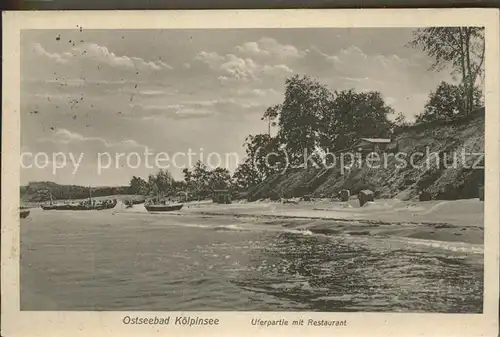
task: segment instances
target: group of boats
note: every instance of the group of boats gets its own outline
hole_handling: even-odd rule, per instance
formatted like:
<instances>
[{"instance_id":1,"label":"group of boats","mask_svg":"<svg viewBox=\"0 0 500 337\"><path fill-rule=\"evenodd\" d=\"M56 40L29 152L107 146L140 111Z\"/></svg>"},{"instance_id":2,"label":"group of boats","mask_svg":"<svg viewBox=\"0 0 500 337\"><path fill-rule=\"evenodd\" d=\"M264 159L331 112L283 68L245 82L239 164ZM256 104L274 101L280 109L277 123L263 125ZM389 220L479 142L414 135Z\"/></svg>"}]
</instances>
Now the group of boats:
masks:
<instances>
[{"instance_id":1,"label":"group of boats","mask_svg":"<svg viewBox=\"0 0 500 337\"><path fill-rule=\"evenodd\" d=\"M111 200L102 200L104 201L88 200L77 203L51 203L47 205L41 205L42 210L76 210L80 211L85 210L101 210L110 209L114 208L117 204L117 199Z\"/></svg>"},{"instance_id":2,"label":"group of boats","mask_svg":"<svg viewBox=\"0 0 500 337\"><path fill-rule=\"evenodd\" d=\"M75 211L98 210L114 209L118 202L117 199L111 199L101 200L93 199L90 193L89 199L79 202L68 203L54 202L51 194L50 202L40 206L44 210L56 210ZM177 211L183 208L183 203L176 203L168 202L164 199L155 198L157 199L143 200L127 200L123 202L127 208L131 208L135 205L144 203L145 209L149 212L162 212ZM20 217L25 218L30 214L30 210L21 208L20 211Z\"/></svg>"}]
</instances>

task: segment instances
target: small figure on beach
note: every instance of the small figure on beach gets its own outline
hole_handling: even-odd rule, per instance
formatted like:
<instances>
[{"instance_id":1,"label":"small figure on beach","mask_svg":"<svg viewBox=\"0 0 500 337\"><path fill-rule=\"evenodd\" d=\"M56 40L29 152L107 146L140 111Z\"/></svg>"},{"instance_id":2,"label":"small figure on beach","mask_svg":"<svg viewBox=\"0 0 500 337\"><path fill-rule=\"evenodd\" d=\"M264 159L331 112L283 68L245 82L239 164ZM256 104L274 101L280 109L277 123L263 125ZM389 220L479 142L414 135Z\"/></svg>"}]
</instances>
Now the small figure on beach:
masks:
<instances>
[{"instance_id":1,"label":"small figure on beach","mask_svg":"<svg viewBox=\"0 0 500 337\"><path fill-rule=\"evenodd\" d=\"M349 201L350 197L350 190L345 189L341 189L343 190L340 190L339 195L341 201L345 202Z\"/></svg>"},{"instance_id":2,"label":"small figure on beach","mask_svg":"<svg viewBox=\"0 0 500 337\"><path fill-rule=\"evenodd\" d=\"M359 192L358 197L360 205L360 207L363 207L368 201L373 202L374 200L374 192L370 190L363 190Z\"/></svg>"}]
</instances>

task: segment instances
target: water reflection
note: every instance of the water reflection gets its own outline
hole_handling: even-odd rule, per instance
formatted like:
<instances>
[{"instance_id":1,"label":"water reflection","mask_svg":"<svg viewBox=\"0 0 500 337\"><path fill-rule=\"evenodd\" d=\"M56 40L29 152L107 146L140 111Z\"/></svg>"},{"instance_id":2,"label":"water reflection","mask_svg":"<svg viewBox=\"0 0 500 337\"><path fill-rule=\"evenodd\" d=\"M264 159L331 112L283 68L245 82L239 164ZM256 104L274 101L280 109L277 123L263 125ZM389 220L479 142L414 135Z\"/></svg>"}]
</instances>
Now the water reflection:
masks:
<instances>
[{"instance_id":1,"label":"water reflection","mask_svg":"<svg viewBox=\"0 0 500 337\"><path fill-rule=\"evenodd\" d=\"M68 310L225 311L331 311L482 312L483 260L482 247L459 243L430 242L363 235L316 234L280 226L240 222L233 219L206 219L183 217L168 217L98 213L86 214L35 212L21 224L20 298L22 310Z\"/></svg>"},{"instance_id":2,"label":"water reflection","mask_svg":"<svg viewBox=\"0 0 500 337\"><path fill-rule=\"evenodd\" d=\"M371 244L368 239L309 235L300 235L292 233L281 233L274 242L252 254L252 265L235 283L244 289L273 296L280 300L289 301L302 304L307 310L324 311L361 311L466 312L482 313L483 269L481 264L471 264L467 257L450 252L421 251L413 247L409 249L391 248L389 243L384 247Z\"/></svg>"}]
</instances>

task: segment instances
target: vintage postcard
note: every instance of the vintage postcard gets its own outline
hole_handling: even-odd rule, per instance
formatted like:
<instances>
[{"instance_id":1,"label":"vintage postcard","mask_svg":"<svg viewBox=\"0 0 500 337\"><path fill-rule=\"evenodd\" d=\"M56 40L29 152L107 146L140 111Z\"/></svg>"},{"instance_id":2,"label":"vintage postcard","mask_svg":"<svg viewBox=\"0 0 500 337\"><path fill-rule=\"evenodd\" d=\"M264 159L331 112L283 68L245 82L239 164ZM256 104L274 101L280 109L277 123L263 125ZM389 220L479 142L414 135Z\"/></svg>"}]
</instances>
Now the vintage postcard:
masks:
<instances>
[{"instance_id":1,"label":"vintage postcard","mask_svg":"<svg viewBox=\"0 0 500 337\"><path fill-rule=\"evenodd\" d=\"M12 12L3 13L2 215L1 333L7 337L164 335L211 336L498 336L500 191L499 14L493 9L420 10L339 10Z\"/></svg>"}]
</instances>

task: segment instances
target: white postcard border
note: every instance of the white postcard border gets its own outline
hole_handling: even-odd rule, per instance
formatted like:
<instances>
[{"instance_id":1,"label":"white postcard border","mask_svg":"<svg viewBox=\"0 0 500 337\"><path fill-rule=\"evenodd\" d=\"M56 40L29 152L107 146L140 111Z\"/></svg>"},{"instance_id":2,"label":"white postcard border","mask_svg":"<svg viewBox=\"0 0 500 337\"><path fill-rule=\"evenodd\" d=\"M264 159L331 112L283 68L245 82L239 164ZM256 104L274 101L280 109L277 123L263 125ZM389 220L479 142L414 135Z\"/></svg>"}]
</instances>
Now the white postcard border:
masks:
<instances>
[{"instance_id":1,"label":"white postcard border","mask_svg":"<svg viewBox=\"0 0 500 337\"><path fill-rule=\"evenodd\" d=\"M142 11L3 12L3 48L2 164L1 243L2 335L7 337L68 336L119 336L130 334L137 336L153 334L182 334L210 336L266 335L301 336L307 335L324 336L418 336L493 336L498 334L499 268L500 143L499 64L499 15L496 9L445 9L433 10L402 9L398 10L290 10ZM20 31L24 29L77 29L77 25L87 29L218 28L390 27L459 26L486 26L485 88L486 120L485 150L486 154L484 270L484 314L336 313L300 312L55 312L20 312L19 269L19 230L18 209L19 205L20 103ZM151 326L135 326L123 324L122 320L125 315L145 317L194 316L219 318L221 325L209 327ZM274 319L315 319L348 320L348 327L257 327L250 324L251 318Z\"/></svg>"}]
</instances>

